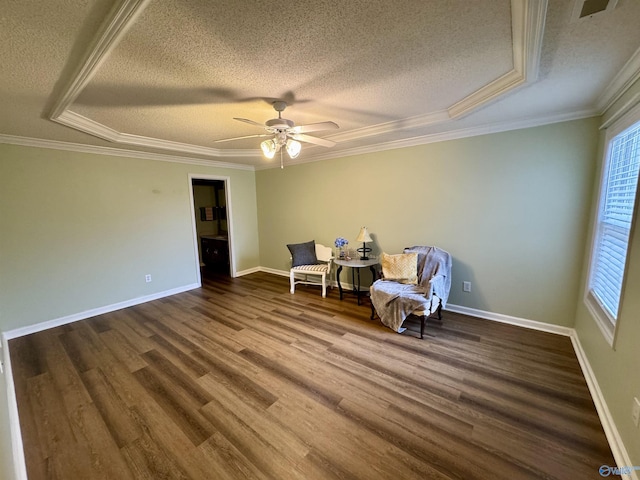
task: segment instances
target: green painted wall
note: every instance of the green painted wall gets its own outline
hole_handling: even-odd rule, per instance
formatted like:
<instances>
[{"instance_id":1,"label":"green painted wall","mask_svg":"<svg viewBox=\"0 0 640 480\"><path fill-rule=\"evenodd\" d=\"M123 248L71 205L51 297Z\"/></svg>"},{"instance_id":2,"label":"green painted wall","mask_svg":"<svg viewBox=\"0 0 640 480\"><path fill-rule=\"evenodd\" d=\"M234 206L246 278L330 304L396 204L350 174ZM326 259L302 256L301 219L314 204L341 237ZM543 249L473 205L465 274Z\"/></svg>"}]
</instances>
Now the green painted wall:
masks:
<instances>
[{"instance_id":1,"label":"green painted wall","mask_svg":"<svg viewBox=\"0 0 640 480\"><path fill-rule=\"evenodd\" d=\"M238 272L259 266L255 173L251 171L210 167L7 145L0 145L0 331L6 331L193 284L197 281L196 256L194 248L189 189L189 174L230 177L230 191L234 227L233 248ZM13 478L6 400L6 380L3 374L0 379L0 478ZM146 284L143 276L149 272L154 280Z\"/></svg>"},{"instance_id":2,"label":"green painted wall","mask_svg":"<svg viewBox=\"0 0 640 480\"><path fill-rule=\"evenodd\" d=\"M4 145L0 146L0 330L4 331L195 283L196 260L192 236L188 174L229 176L237 271L262 266L279 270L288 270L287 243L311 240L330 245L337 236L347 236L353 248L360 226L366 225L374 238L374 251L394 253L411 244L435 244L452 252L454 259L452 304L559 325L573 326L577 311L576 327L627 445L638 464L636 435L628 428L632 395L640 395L638 383L627 381L639 359L633 348L640 336L638 320L622 322L616 353L604 346L599 332L581 304L581 288L598 158L598 119L589 119L521 130L255 172ZM0 477L10 469L5 407L0 400ZM640 239L633 244L628 289L640 287ZM638 318L640 304L629 294L622 310L623 318ZM462 281L472 281L472 293L462 293ZM146 272L154 276L151 285L144 282ZM6 386L1 378L0 395L6 396Z\"/></svg>"},{"instance_id":3,"label":"green painted wall","mask_svg":"<svg viewBox=\"0 0 640 480\"><path fill-rule=\"evenodd\" d=\"M259 266L255 185L255 173L251 171L219 168L6 145L0 145L0 222L2 229L0 240L0 330L5 331L197 283L197 261L194 247L188 174L230 176L234 227L234 250L238 271ZM153 281L145 284L144 274L151 274Z\"/></svg>"},{"instance_id":4,"label":"green painted wall","mask_svg":"<svg viewBox=\"0 0 640 480\"><path fill-rule=\"evenodd\" d=\"M354 245L360 226L366 225L374 238L376 252L399 253L404 246L431 244L448 250L453 256L451 304L566 326L573 325L592 192L597 144L597 119L588 119L362 155L257 172L258 212L262 266L287 271L289 255L285 244L312 240L332 246L336 236L345 236ZM462 292L462 281L472 281L472 293Z\"/></svg>"},{"instance_id":5,"label":"green painted wall","mask_svg":"<svg viewBox=\"0 0 640 480\"><path fill-rule=\"evenodd\" d=\"M587 280L589 255L592 238L592 226L588 231L580 293L578 298L575 328L620 435L634 465L640 465L640 429L634 426L631 419L633 397L640 398L640 378L638 371L640 364L640 280L640 227L638 202L636 204L634 226L631 236L626 281L623 293L623 301L619 311L617 338L614 349L607 343L583 301ZM607 111L603 119L607 119L634 95L640 92L640 80ZM604 131L601 135L598 157L598 170L594 183L594 192L598 190L604 150ZM590 218L593 223L597 205L594 197L590 214Z\"/></svg>"}]
</instances>

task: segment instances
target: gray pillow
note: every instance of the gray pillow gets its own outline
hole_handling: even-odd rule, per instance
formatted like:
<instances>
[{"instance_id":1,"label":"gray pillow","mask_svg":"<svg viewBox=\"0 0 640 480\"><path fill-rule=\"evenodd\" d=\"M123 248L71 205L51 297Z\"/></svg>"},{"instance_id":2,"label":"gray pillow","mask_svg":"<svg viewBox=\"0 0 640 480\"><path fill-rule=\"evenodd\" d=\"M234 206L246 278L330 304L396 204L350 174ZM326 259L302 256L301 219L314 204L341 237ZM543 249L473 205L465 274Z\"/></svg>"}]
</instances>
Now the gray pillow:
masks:
<instances>
[{"instance_id":1,"label":"gray pillow","mask_svg":"<svg viewBox=\"0 0 640 480\"><path fill-rule=\"evenodd\" d=\"M303 265L308 265L317 264L318 262L315 249L315 241L313 240L309 242L297 244L288 244L287 247L291 253L292 257L292 267Z\"/></svg>"}]
</instances>

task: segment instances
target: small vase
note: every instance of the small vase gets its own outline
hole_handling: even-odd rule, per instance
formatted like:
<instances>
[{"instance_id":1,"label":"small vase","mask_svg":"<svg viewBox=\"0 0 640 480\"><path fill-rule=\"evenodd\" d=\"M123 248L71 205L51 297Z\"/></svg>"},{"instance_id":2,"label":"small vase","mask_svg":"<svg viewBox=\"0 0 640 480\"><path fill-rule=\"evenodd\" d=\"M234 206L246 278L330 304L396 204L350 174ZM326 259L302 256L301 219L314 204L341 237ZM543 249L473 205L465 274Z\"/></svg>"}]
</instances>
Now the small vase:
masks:
<instances>
[{"instance_id":1,"label":"small vase","mask_svg":"<svg viewBox=\"0 0 640 480\"><path fill-rule=\"evenodd\" d=\"M339 250L339 259L344 260L346 255L345 254L344 249L341 247Z\"/></svg>"}]
</instances>

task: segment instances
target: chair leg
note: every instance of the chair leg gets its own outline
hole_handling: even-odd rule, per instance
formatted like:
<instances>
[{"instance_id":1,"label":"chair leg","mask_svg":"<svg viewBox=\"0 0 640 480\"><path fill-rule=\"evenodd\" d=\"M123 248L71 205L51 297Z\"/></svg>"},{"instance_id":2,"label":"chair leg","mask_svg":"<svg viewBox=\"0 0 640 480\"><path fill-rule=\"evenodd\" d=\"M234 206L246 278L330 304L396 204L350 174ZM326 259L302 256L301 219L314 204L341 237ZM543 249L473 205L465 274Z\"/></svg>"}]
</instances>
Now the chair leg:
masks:
<instances>
[{"instance_id":1,"label":"chair leg","mask_svg":"<svg viewBox=\"0 0 640 480\"><path fill-rule=\"evenodd\" d=\"M323 273L321 276L322 280L322 297L325 298L326 298L326 274Z\"/></svg>"},{"instance_id":2,"label":"chair leg","mask_svg":"<svg viewBox=\"0 0 640 480\"><path fill-rule=\"evenodd\" d=\"M423 339L424 334L424 330L426 318L426 315L423 315L419 318L421 318L420 335L420 338Z\"/></svg>"},{"instance_id":3,"label":"chair leg","mask_svg":"<svg viewBox=\"0 0 640 480\"><path fill-rule=\"evenodd\" d=\"M294 294L295 290L295 277L294 272L290 272L290 293L293 294Z\"/></svg>"}]
</instances>

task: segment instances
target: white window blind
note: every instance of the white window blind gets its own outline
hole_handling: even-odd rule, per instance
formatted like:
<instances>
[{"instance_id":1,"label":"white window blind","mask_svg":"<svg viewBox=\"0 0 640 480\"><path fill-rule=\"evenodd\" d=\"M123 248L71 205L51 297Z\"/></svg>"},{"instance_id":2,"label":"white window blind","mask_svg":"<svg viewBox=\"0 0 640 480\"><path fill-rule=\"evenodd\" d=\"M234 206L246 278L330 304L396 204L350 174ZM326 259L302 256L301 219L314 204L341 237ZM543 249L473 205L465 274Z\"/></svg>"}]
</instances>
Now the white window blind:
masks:
<instances>
[{"instance_id":1,"label":"white window blind","mask_svg":"<svg viewBox=\"0 0 640 480\"><path fill-rule=\"evenodd\" d=\"M617 320L627 257L628 242L631 229L640 165L640 122L614 137L610 143L608 160L601 195L598 215L594 254L592 259L589 289L614 325Z\"/></svg>"}]
</instances>

